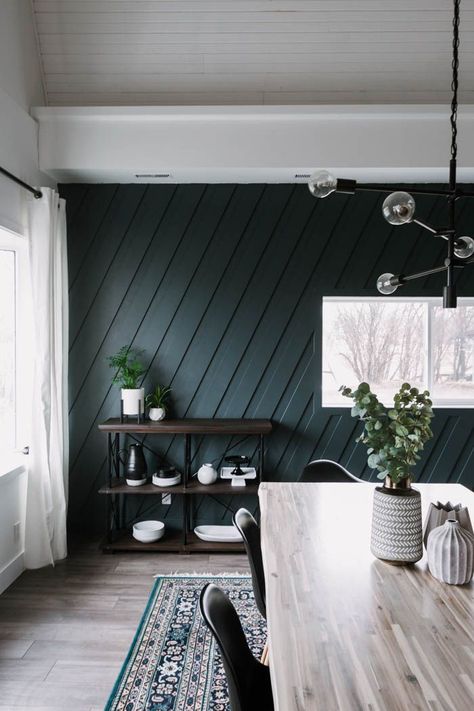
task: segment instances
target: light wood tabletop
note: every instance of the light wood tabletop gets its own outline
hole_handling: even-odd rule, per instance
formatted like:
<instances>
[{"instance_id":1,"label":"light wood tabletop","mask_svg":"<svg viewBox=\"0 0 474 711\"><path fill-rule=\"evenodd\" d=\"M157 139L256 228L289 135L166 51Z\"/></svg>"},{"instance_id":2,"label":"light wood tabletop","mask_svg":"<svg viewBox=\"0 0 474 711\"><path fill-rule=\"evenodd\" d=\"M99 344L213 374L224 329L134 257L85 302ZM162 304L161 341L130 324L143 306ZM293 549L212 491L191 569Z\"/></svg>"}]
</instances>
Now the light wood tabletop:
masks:
<instances>
[{"instance_id":1,"label":"light wood tabletop","mask_svg":"<svg viewBox=\"0 0 474 711\"><path fill-rule=\"evenodd\" d=\"M375 559L370 552L370 536L373 484L336 483L326 484L264 482L259 491L272 683L277 711L357 711L368 708L372 711L444 710L467 711L474 709L474 584L455 586L440 583L429 574L425 557L413 566L393 566ZM424 517L432 500L467 505L474 520L474 493L459 484L419 484Z\"/></svg>"}]
</instances>

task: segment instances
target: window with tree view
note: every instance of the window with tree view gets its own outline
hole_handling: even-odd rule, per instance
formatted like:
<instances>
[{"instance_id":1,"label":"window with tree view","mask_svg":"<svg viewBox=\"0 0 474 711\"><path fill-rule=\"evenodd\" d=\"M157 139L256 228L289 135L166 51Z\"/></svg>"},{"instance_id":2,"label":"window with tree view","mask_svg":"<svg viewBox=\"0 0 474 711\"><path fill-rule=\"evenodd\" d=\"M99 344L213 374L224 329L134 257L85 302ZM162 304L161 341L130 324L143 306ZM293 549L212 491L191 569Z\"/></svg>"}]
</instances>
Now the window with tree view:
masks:
<instances>
[{"instance_id":1,"label":"window with tree view","mask_svg":"<svg viewBox=\"0 0 474 711\"><path fill-rule=\"evenodd\" d=\"M322 406L348 406L348 401L338 392L341 385L352 387L363 381L368 382L386 405L391 404L393 394L405 380L419 389L429 389L435 406L474 406L474 299L459 299L457 309L443 309L440 299L374 298L324 298L323 303L323 339Z\"/></svg>"},{"instance_id":2,"label":"window with tree view","mask_svg":"<svg viewBox=\"0 0 474 711\"><path fill-rule=\"evenodd\" d=\"M15 251L0 249L0 448L4 450L11 449L15 446L16 412L16 399L15 395L16 385L15 333L16 329L15 308Z\"/></svg>"}]
</instances>

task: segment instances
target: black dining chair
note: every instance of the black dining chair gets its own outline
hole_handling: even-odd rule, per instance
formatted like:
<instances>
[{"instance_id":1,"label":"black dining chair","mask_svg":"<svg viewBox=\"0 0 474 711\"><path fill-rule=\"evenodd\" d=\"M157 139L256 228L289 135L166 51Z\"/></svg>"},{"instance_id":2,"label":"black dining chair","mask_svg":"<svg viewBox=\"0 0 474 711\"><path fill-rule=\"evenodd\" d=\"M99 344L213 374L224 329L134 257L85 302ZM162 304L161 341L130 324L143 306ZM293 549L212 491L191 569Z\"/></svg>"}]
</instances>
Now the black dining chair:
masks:
<instances>
[{"instance_id":1,"label":"black dining chair","mask_svg":"<svg viewBox=\"0 0 474 711\"><path fill-rule=\"evenodd\" d=\"M201 614L219 646L228 683L231 711L273 711L274 707L269 668L255 659L249 647L235 608L225 593L216 585L209 583L203 589L200 596L200 606Z\"/></svg>"},{"instance_id":2,"label":"black dining chair","mask_svg":"<svg viewBox=\"0 0 474 711\"><path fill-rule=\"evenodd\" d=\"M253 590L256 604L262 616L266 619L266 606L265 583L263 562L260 535L260 529L255 519L248 510L241 508L233 515L233 523L242 536L249 562L251 573Z\"/></svg>"},{"instance_id":3,"label":"black dining chair","mask_svg":"<svg viewBox=\"0 0 474 711\"><path fill-rule=\"evenodd\" d=\"M340 464L331 460L321 459L310 462L304 469L299 479L299 482L314 483L339 482L362 482L362 480L354 476Z\"/></svg>"}]
</instances>

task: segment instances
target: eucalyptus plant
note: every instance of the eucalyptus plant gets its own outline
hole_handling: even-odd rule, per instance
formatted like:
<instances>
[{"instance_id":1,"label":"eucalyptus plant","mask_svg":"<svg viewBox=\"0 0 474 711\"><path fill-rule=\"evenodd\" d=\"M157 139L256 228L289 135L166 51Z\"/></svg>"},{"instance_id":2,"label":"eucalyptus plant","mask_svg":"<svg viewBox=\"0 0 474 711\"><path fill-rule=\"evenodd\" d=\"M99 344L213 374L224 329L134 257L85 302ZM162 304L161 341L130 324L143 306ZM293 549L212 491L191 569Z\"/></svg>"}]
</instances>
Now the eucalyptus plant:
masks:
<instances>
[{"instance_id":1,"label":"eucalyptus plant","mask_svg":"<svg viewBox=\"0 0 474 711\"><path fill-rule=\"evenodd\" d=\"M425 444L433 435L430 424L434 415L429 391L421 391L405 382L394 396L394 406L388 409L380 402L376 394L371 391L369 384L363 382L354 390L342 385L339 392L355 401L350 413L364 422L364 430L356 441L366 444L368 457L367 461L369 468L378 470L378 479L384 479L388 476L396 484L407 477L411 477L411 469L419 459Z\"/></svg>"},{"instance_id":2,"label":"eucalyptus plant","mask_svg":"<svg viewBox=\"0 0 474 711\"><path fill-rule=\"evenodd\" d=\"M139 389L139 380L145 372L145 369L139 358L143 352L142 350L125 345L114 355L107 357L108 365L116 371L113 377L112 382L124 389Z\"/></svg>"}]
</instances>

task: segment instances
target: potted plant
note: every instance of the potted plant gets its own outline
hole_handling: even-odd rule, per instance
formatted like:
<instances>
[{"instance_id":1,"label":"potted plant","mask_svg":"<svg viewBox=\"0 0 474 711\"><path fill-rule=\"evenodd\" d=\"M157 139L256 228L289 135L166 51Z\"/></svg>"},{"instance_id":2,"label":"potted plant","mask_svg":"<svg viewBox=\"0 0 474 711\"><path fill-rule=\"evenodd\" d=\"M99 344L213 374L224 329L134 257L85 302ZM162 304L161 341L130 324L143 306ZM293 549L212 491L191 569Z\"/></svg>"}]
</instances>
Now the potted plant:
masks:
<instances>
[{"instance_id":1,"label":"potted plant","mask_svg":"<svg viewBox=\"0 0 474 711\"><path fill-rule=\"evenodd\" d=\"M123 415L135 415L144 414L144 388L139 386L139 381L145 371L145 369L140 360L141 350L133 348L129 345L125 345L115 354L107 358L110 367L116 369L112 382L121 386L121 397L123 404Z\"/></svg>"},{"instance_id":2,"label":"potted plant","mask_svg":"<svg viewBox=\"0 0 474 711\"><path fill-rule=\"evenodd\" d=\"M166 416L166 408L171 390L171 386L165 386L157 385L152 393L148 394L146 398L146 403L149 409L149 418L154 421L160 421Z\"/></svg>"},{"instance_id":3,"label":"potted plant","mask_svg":"<svg viewBox=\"0 0 474 711\"><path fill-rule=\"evenodd\" d=\"M378 478L384 481L383 486L375 488L372 526L371 549L376 557L395 564L412 563L422 558L422 537L421 498L419 492L411 487L412 468L419 459L425 444L432 436L430 424L433 414L429 390L421 391L405 382L394 396L394 406L387 409L364 381L354 391L344 386L340 388L341 393L355 402L350 414L364 421L364 430L357 440L367 445L368 467L378 470Z\"/></svg>"}]
</instances>

